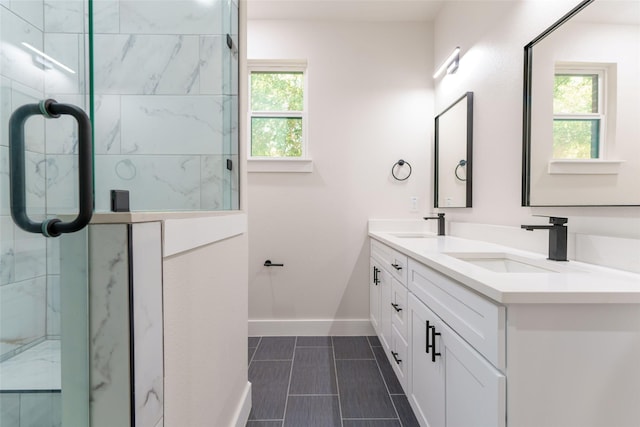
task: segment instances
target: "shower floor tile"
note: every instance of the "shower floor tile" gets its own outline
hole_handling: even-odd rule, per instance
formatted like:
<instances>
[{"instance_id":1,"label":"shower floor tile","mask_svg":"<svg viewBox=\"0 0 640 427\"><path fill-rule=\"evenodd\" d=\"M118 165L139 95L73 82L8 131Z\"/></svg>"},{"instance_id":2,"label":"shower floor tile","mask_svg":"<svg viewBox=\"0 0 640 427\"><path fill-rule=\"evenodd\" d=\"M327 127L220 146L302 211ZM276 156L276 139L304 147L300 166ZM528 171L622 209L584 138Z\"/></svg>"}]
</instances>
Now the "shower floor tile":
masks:
<instances>
[{"instance_id":1,"label":"shower floor tile","mask_svg":"<svg viewBox=\"0 0 640 427\"><path fill-rule=\"evenodd\" d=\"M0 391L14 391L18 392L36 390L61 390L61 375L60 371L61 359L61 346L59 340L46 340L0 363Z\"/></svg>"}]
</instances>

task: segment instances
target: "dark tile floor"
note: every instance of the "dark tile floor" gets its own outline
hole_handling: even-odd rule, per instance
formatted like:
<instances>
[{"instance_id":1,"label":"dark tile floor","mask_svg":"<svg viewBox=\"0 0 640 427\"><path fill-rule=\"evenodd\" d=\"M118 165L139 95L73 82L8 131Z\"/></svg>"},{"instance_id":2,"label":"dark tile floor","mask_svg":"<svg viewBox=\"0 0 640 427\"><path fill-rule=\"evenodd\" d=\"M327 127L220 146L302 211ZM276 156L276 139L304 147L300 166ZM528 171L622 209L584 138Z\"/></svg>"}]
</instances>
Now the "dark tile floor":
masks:
<instances>
[{"instance_id":1,"label":"dark tile floor","mask_svg":"<svg viewBox=\"0 0 640 427\"><path fill-rule=\"evenodd\" d=\"M252 384L252 407L247 427L420 427L377 337L250 337L248 353L249 359L249 380Z\"/></svg>"}]
</instances>

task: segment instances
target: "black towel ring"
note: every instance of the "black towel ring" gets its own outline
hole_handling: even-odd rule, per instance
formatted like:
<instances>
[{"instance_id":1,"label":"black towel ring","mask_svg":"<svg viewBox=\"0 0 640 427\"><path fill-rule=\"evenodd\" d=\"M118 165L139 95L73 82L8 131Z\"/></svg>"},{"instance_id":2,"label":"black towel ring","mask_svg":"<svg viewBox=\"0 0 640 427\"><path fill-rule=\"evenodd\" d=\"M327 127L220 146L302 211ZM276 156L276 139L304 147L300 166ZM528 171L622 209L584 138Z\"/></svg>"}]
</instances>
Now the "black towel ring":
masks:
<instances>
[{"instance_id":1,"label":"black towel ring","mask_svg":"<svg viewBox=\"0 0 640 427\"><path fill-rule=\"evenodd\" d=\"M400 181L404 181L408 179L411 175L412 171L412 168L410 164L402 159L400 159L393 165L391 171L392 175L396 180ZM405 178L399 178L395 173L395 171L396 167L400 167L406 164L409 168L409 171Z\"/></svg>"},{"instance_id":2,"label":"black towel ring","mask_svg":"<svg viewBox=\"0 0 640 427\"><path fill-rule=\"evenodd\" d=\"M458 174L458 168L463 167L467 164L467 161L463 159L464 160L460 160L456 167L454 172L457 179L461 181L466 181L466 178L461 178Z\"/></svg>"}]
</instances>

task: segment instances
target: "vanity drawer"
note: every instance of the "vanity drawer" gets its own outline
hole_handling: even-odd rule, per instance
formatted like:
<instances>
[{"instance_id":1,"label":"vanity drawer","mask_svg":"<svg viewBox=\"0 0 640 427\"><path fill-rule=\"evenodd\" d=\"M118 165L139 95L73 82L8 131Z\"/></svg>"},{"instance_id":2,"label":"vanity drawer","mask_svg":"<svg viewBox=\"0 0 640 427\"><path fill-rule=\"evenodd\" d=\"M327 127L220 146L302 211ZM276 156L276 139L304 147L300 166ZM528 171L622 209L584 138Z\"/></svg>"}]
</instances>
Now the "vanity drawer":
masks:
<instances>
[{"instance_id":1,"label":"vanity drawer","mask_svg":"<svg viewBox=\"0 0 640 427\"><path fill-rule=\"evenodd\" d=\"M407 308L408 302L408 292L407 288L400 284L397 280L393 280L392 283L391 312L392 323L405 340L407 340L408 332L408 325L407 318L408 312Z\"/></svg>"},{"instance_id":2,"label":"vanity drawer","mask_svg":"<svg viewBox=\"0 0 640 427\"><path fill-rule=\"evenodd\" d=\"M371 256L376 258L382 262L385 269L395 278L405 286L407 286L407 268L408 260L407 256L371 238Z\"/></svg>"},{"instance_id":3,"label":"vanity drawer","mask_svg":"<svg viewBox=\"0 0 640 427\"><path fill-rule=\"evenodd\" d=\"M408 366L408 343L401 335L394 326L392 328L391 347L388 351L388 359L404 391L407 391L408 374L407 370Z\"/></svg>"},{"instance_id":4,"label":"vanity drawer","mask_svg":"<svg viewBox=\"0 0 640 427\"><path fill-rule=\"evenodd\" d=\"M505 307L495 304L448 277L413 260L409 260L408 286L410 291L425 304L459 335L472 346L496 367L502 371L506 369L505 356Z\"/></svg>"}]
</instances>

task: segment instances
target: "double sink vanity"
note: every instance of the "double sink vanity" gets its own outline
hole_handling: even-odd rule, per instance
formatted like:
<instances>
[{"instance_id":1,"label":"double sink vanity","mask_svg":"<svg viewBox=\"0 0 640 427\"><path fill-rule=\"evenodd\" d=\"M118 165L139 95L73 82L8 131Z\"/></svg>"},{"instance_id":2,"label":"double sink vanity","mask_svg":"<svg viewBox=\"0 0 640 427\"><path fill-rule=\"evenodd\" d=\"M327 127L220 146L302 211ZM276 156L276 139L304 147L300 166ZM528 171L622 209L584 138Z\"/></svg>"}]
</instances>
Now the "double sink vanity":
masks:
<instances>
[{"instance_id":1,"label":"double sink vanity","mask_svg":"<svg viewBox=\"0 0 640 427\"><path fill-rule=\"evenodd\" d=\"M544 255L480 241L450 236L440 236L418 229L387 230L371 221L369 231L371 244L370 301L371 322L422 427L546 426L615 427L640 425L640 275L574 261L562 262L548 260Z\"/></svg>"}]
</instances>

